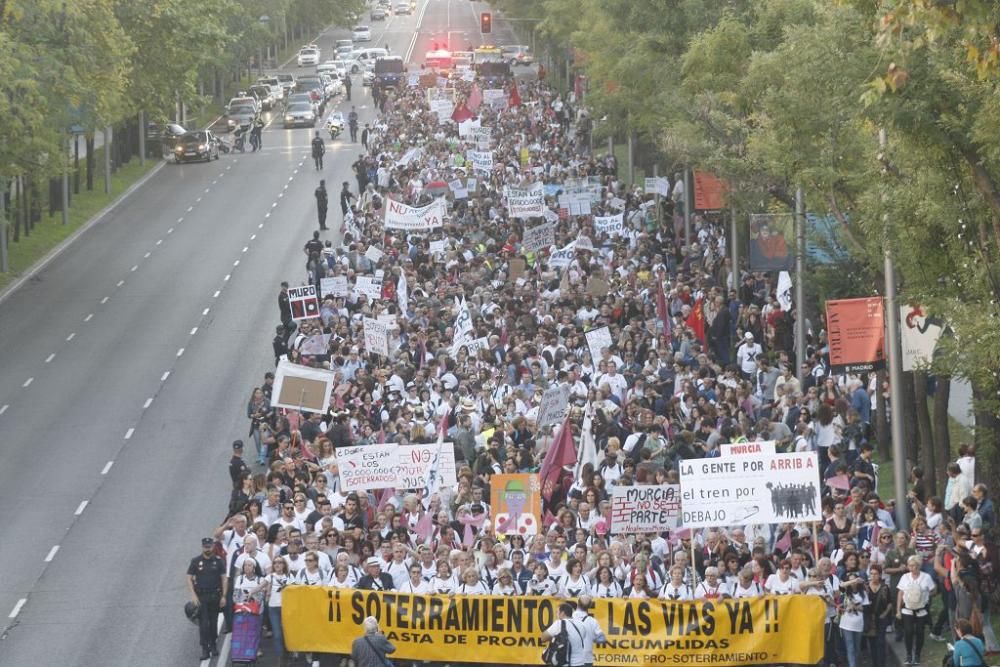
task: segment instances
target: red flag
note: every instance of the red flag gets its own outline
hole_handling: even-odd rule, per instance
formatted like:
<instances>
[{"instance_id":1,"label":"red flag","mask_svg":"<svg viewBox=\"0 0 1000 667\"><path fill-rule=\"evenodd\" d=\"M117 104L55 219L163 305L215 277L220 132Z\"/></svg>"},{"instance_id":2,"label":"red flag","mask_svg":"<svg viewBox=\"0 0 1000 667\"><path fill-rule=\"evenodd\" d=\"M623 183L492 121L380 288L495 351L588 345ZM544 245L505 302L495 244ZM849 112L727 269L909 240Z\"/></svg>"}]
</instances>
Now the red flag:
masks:
<instances>
[{"instance_id":1,"label":"red flag","mask_svg":"<svg viewBox=\"0 0 1000 667\"><path fill-rule=\"evenodd\" d=\"M657 315L662 323L663 329L663 333L669 345L671 341L671 331L669 315L661 278L659 276L656 280L657 293L656 294L656 307Z\"/></svg>"},{"instance_id":2,"label":"red flag","mask_svg":"<svg viewBox=\"0 0 1000 667\"><path fill-rule=\"evenodd\" d=\"M511 108L519 107L521 104L521 99L518 88L517 83L513 83L512 87L508 102L508 106Z\"/></svg>"},{"instance_id":3,"label":"red flag","mask_svg":"<svg viewBox=\"0 0 1000 667\"><path fill-rule=\"evenodd\" d=\"M477 112L482 103L482 93L477 83L474 83L468 97L467 106L473 113Z\"/></svg>"},{"instance_id":4,"label":"red flag","mask_svg":"<svg viewBox=\"0 0 1000 667\"><path fill-rule=\"evenodd\" d=\"M463 122L472 118L473 114L466 105L465 103L459 103L457 107L455 108L451 117L454 122L459 123Z\"/></svg>"},{"instance_id":5,"label":"red flag","mask_svg":"<svg viewBox=\"0 0 1000 667\"><path fill-rule=\"evenodd\" d=\"M703 344L705 343L705 336L704 315L702 306L703 304L703 297L699 297L696 301L689 316L686 321L687 326L692 329L697 339Z\"/></svg>"},{"instance_id":6,"label":"red flag","mask_svg":"<svg viewBox=\"0 0 1000 667\"><path fill-rule=\"evenodd\" d=\"M541 466L539 474L543 499L547 501L551 499L553 493L558 486L565 466L571 466L575 464L577 459L577 454L568 416L560 428L558 437L548 450Z\"/></svg>"}]
</instances>

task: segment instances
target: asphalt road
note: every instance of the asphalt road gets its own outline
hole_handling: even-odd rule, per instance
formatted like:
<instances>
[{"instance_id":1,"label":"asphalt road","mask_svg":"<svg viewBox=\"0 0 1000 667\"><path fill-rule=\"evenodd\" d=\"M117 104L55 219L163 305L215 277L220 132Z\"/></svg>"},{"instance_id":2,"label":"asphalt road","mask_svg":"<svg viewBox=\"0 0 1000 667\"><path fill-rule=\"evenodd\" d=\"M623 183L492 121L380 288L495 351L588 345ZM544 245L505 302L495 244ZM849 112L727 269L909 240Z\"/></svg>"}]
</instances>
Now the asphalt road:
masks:
<instances>
[{"instance_id":1,"label":"asphalt road","mask_svg":"<svg viewBox=\"0 0 1000 667\"><path fill-rule=\"evenodd\" d=\"M227 500L229 443L246 435L245 400L271 366L270 337L277 319L276 295L280 280L298 280L304 271L303 245L316 227L313 193L319 178L309 157L309 129L281 130L279 121L265 130L263 152L224 156L211 164L168 165L0 307L0 526L0 665L178 665L199 663L197 631L183 616L185 565L223 517ZM479 44L478 15L487 5L466 0L421 0L415 14L374 23L372 47L389 43L393 52L420 57L442 33ZM359 151L343 138L327 149L325 176L333 200ZM373 116L370 96L356 77L353 102L335 101L345 113L356 104L363 123ZM345 31L330 30L318 40L326 56ZM339 207L333 201L328 225L339 227ZM498 30L492 42L510 38Z\"/></svg>"}]
</instances>

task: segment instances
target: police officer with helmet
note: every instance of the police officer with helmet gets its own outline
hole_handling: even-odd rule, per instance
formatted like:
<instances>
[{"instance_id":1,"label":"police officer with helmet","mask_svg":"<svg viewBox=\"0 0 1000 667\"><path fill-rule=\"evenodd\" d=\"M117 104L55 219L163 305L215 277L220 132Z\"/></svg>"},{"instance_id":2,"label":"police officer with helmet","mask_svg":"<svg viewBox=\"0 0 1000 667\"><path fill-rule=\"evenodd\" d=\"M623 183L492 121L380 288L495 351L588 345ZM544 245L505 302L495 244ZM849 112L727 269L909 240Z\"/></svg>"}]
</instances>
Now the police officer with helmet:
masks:
<instances>
[{"instance_id":1,"label":"police officer with helmet","mask_svg":"<svg viewBox=\"0 0 1000 667\"><path fill-rule=\"evenodd\" d=\"M200 642L202 648L201 661L213 656L219 655L217 645L217 622L220 609L225 605L227 584L225 561L213 553L214 541L211 537L202 538L202 553L191 560L187 573L187 581L192 601L197 604Z\"/></svg>"}]
</instances>

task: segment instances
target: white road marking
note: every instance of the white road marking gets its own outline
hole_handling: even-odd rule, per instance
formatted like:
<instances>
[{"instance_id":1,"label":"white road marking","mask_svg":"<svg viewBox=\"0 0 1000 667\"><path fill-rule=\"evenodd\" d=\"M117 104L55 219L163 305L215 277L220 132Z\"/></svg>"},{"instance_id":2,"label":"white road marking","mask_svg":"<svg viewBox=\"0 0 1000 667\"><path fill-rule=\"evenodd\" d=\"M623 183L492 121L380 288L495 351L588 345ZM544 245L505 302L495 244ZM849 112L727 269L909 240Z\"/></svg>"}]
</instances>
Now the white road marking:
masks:
<instances>
[{"instance_id":1,"label":"white road marking","mask_svg":"<svg viewBox=\"0 0 1000 667\"><path fill-rule=\"evenodd\" d=\"M246 253L248 250L249 249L248 246L246 246L242 249L242 253Z\"/></svg>"},{"instance_id":2,"label":"white road marking","mask_svg":"<svg viewBox=\"0 0 1000 667\"><path fill-rule=\"evenodd\" d=\"M162 239L158 239L155 245L158 246L162 244Z\"/></svg>"},{"instance_id":3,"label":"white road marking","mask_svg":"<svg viewBox=\"0 0 1000 667\"><path fill-rule=\"evenodd\" d=\"M293 174L297 174L299 170L298 169L294 169L296 170L293 170ZM291 176L290 179L291 181Z\"/></svg>"},{"instance_id":4,"label":"white road marking","mask_svg":"<svg viewBox=\"0 0 1000 667\"><path fill-rule=\"evenodd\" d=\"M170 233L171 235L174 230L174 228L172 227L168 229L167 234L169 235Z\"/></svg>"},{"instance_id":5,"label":"white road marking","mask_svg":"<svg viewBox=\"0 0 1000 667\"><path fill-rule=\"evenodd\" d=\"M231 274L227 274L224 278L224 282L228 282L230 280L231 276Z\"/></svg>"},{"instance_id":6,"label":"white road marking","mask_svg":"<svg viewBox=\"0 0 1000 667\"><path fill-rule=\"evenodd\" d=\"M272 204L271 208L275 208L277 206L277 202L276 202L272 203Z\"/></svg>"},{"instance_id":7,"label":"white road marking","mask_svg":"<svg viewBox=\"0 0 1000 667\"><path fill-rule=\"evenodd\" d=\"M184 221L184 217L182 216L177 219L177 223L182 223Z\"/></svg>"},{"instance_id":8,"label":"white road marking","mask_svg":"<svg viewBox=\"0 0 1000 667\"><path fill-rule=\"evenodd\" d=\"M264 217L265 217L265 219L270 217L270 212L267 212ZM260 225L259 223L259 228L261 228L263 227L263 223L261 223Z\"/></svg>"},{"instance_id":9,"label":"white road marking","mask_svg":"<svg viewBox=\"0 0 1000 667\"><path fill-rule=\"evenodd\" d=\"M291 182L292 182L294 177L289 177L288 181ZM293 173L295 173L294 171ZM297 170L296 171L297 173Z\"/></svg>"},{"instance_id":10,"label":"white road marking","mask_svg":"<svg viewBox=\"0 0 1000 667\"><path fill-rule=\"evenodd\" d=\"M3 415L9 408L9 404L4 404L0 409L0 415Z\"/></svg>"},{"instance_id":11,"label":"white road marking","mask_svg":"<svg viewBox=\"0 0 1000 667\"><path fill-rule=\"evenodd\" d=\"M209 193L210 192L210 188L206 188L204 191L205 193Z\"/></svg>"},{"instance_id":12,"label":"white road marking","mask_svg":"<svg viewBox=\"0 0 1000 667\"><path fill-rule=\"evenodd\" d=\"M100 302L102 306L108 302L110 298L109 296L104 296Z\"/></svg>"},{"instance_id":13,"label":"white road marking","mask_svg":"<svg viewBox=\"0 0 1000 667\"><path fill-rule=\"evenodd\" d=\"M133 428L129 428L126 432L124 438L126 440L130 440L134 433L135 429Z\"/></svg>"},{"instance_id":14,"label":"white road marking","mask_svg":"<svg viewBox=\"0 0 1000 667\"><path fill-rule=\"evenodd\" d=\"M199 197L196 199L196 203L200 203L200 202L202 199L202 197Z\"/></svg>"},{"instance_id":15,"label":"white road marking","mask_svg":"<svg viewBox=\"0 0 1000 667\"><path fill-rule=\"evenodd\" d=\"M33 377L29 377L23 384L22 387L25 388L29 387L32 383L34 379Z\"/></svg>"},{"instance_id":16,"label":"white road marking","mask_svg":"<svg viewBox=\"0 0 1000 667\"><path fill-rule=\"evenodd\" d=\"M236 260L235 262L234 260L234 267L238 267L239 265L240 260Z\"/></svg>"},{"instance_id":17,"label":"white road marking","mask_svg":"<svg viewBox=\"0 0 1000 667\"><path fill-rule=\"evenodd\" d=\"M218 298L221 292L222 291L218 290L214 293L213 298Z\"/></svg>"},{"instance_id":18,"label":"white road marking","mask_svg":"<svg viewBox=\"0 0 1000 667\"><path fill-rule=\"evenodd\" d=\"M144 259L148 259L151 255L151 252L146 252L144 256Z\"/></svg>"},{"instance_id":19,"label":"white road marking","mask_svg":"<svg viewBox=\"0 0 1000 667\"><path fill-rule=\"evenodd\" d=\"M124 285L125 281L124 280L120 280L115 286L119 288Z\"/></svg>"},{"instance_id":20,"label":"white road marking","mask_svg":"<svg viewBox=\"0 0 1000 667\"><path fill-rule=\"evenodd\" d=\"M279 193L278 196L279 199L283 197L284 195L283 191L282 193Z\"/></svg>"},{"instance_id":21,"label":"white road marking","mask_svg":"<svg viewBox=\"0 0 1000 667\"><path fill-rule=\"evenodd\" d=\"M144 403L143 408L144 410L149 408L152 403L154 399L153 397L148 397Z\"/></svg>"},{"instance_id":22,"label":"white road marking","mask_svg":"<svg viewBox=\"0 0 1000 667\"><path fill-rule=\"evenodd\" d=\"M288 188L288 184L285 184L283 187L284 190L287 190Z\"/></svg>"},{"instance_id":23,"label":"white road marking","mask_svg":"<svg viewBox=\"0 0 1000 667\"><path fill-rule=\"evenodd\" d=\"M72 341L76 334L74 333L76 332L73 332L67 336L66 341L68 342Z\"/></svg>"},{"instance_id":24,"label":"white road marking","mask_svg":"<svg viewBox=\"0 0 1000 667\"><path fill-rule=\"evenodd\" d=\"M101 472L101 475L107 475L114 463L114 461L108 461L103 468Z\"/></svg>"},{"instance_id":25,"label":"white road marking","mask_svg":"<svg viewBox=\"0 0 1000 667\"><path fill-rule=\"evenodd\" d=\"M191 212L193 209L193 205L188 207L187 212Z\"/></svg>"},{"instance_id":26,"label":"white road marking","mask_svg":"<svg viewBox=\"0 0 1000 667\"><path fill-rule=\"evenodd\" d=\"M10 613L8 617L12 619L16 618L27 601L27 598L21 598L16 604L13 609Z\"/></svg>"},{"instance_id":27,"label":"white road marking","mask_svg":"<svg viewBox=\"0 0 1000 667\"><path fill-rule=\"evenodd\" d=\"M212 183L213 185L217 184L217 180L213 180Z\"/></svg>"},{"instance_id":28,"label":"white road marking","mask_svg":"<svg viewBox=\"0 0 1000 667\"><path fill-rule=\"evenodd\" d=\"M89 504L89 500L84 500L78 506L74 513L75 516L81 516L84 511Z\"/></svg>"},{"instance_id":29,"label":"white road marking","mask_svg":"<svg viewBox=\"0 0 1000 667\"><path fill-rule=\"evenodd\" d=\"M59 550L59 545L54 545L50 550L43 561L47 563L52 561Z\"/></svg>"},{"instance_id":30,"label":"white road marking","mask_svg":"<svg viewBox=\"0 0 1000 667\"><path fill-rule=\"evenodd\" d=\"M47 364L51 362L55 357L57 355L54 353L52 353L46 358L45 363Z\"/></svg>"},{"instance_id":31,"label":"white road marking","mask_svg":"<svg viewBox=\"0 0 1000 667\"><path fill-rule=\"evenodd\" d=\"M251 242L252 241L256 239L256 234L252 234L250 237Z\"/></svg>"},{"instance_id":32,"label":"white road marking","mask_svg":"<svg viewBox=\"0 0 1000 667\"><path fill-rule=\"evenodd\" d=\"M170 375L170 371L165 371L161 377L161 383L166 381Z\"/></svg>"},{"instance_id":33,"label":"white road marking","mask_svg":"<svg viewBox=\"0 0 1000 667\"><path fill-rule=\"evenodd\" d=\"M132 272L134 272L139 268L138 265L134 265L130 270Z\"/></svg>"},{"instance_id":34,"label":"white road marking","mask_svg":"<svg viewBox=\"0 0 1000 667\"><path fill-rule=\"evenodd\" d=\"M194 327L190 332L189 336L190 335L192 336L196 334L198 330L198 327Z\"/></svg>"},{"instance_id":35,"label":"white road marking","mask_svg":"<svg viewBox=\"0 0 1000 667\"><path fill-rule=\"evenodd\" d=\"M210 308L205 308L202 313L203 317L207 315L210 311Z\"/></svg>"},{"instance_id":36,"label":"white road marking","mask_svg":"<svg viewBox=\"0 0 1000 667\"><path fill-rule=\"evenodd\" d=\"M85 322L89 322L93 317L94 316L92 312L85 317L83 321Z\"/></svg>"},{"instance_id":37,"label":"white road marking","mask_svg":"<svg viewBox=\"0 0 1000 667\"><path fill-rule=\"evenodd\" d=\"M176 355L178 358L182 356L184 354L185 348L184 349L183 347L179 349Z\"/></svg>"}]
</instances>

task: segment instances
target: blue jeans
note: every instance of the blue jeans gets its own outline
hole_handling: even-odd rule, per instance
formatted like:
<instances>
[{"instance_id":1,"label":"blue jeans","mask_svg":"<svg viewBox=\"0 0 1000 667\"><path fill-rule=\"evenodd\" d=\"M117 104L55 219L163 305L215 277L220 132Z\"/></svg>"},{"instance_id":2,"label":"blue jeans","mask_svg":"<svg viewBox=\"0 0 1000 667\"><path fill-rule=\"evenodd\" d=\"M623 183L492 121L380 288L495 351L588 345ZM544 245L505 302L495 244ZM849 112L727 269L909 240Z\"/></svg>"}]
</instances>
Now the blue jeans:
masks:
<instances>
[{"instance_id":1,"label":"blue jeans","mask_svg":"<svg viewBox=\"0 0 1000 667\"><path fill-rule=\"evenodd\" d=\"M268 613L271 626L276 657L281 657L284 653L284 649L283 632L281 618L281 607L268 606Z\"/></svg>"},{"instance_id":2,"label":"blue jeans","mask_svg":"<svg viewBox=\"0 0 1000 667\"><path fill-rule=\"evenodd\" d=\"M849 667L857 667L861 644L862 636L862 632L856 631L852 631L841 628L841 632L846 650L846 656Z\"/></svg>"},{"instance_id":3,"label":"blue jeans","mask_svg":"<svg viewBox=\"0 0 1000 667\"><path fill-rule=\"evenodd\" d=\"M267 459L267 447L263 444L260 431L255 427L251 432L257 452L257 460L259 465L263 465Z\"/></svg>"}]
</instances>

